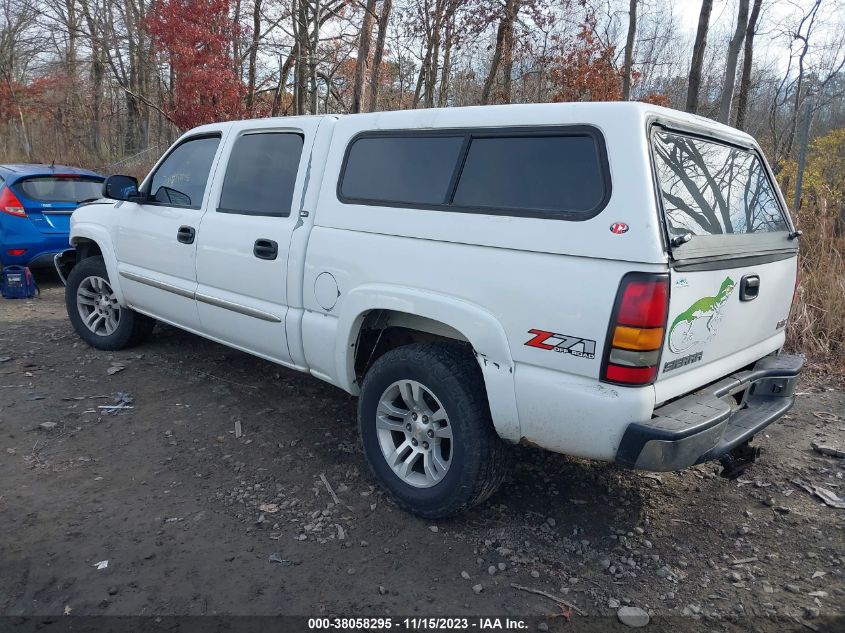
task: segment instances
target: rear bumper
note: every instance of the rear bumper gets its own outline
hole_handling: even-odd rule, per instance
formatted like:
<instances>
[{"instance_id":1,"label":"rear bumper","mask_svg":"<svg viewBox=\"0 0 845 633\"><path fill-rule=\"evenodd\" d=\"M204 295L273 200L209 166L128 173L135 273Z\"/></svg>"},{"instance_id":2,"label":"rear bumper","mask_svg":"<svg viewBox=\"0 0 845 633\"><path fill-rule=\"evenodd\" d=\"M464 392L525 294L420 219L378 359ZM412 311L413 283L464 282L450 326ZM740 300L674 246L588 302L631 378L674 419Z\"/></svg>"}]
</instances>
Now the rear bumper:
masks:
<instances>
[{"instance_id":1,"label":"rear bumper","mask_svg":"<svg viewBox=\"0 0 845 633\"><path fill-rule=\"evenodd\" d=\"M631 423L626 429L617 452L616 462L628 467L656 471L673 471L718 458L746 441L786 413L794 403L794 388L803 363L803 356L775 355L766 357L757 362L753 369L730 375L701 391L684 397L655 409L652 419L644 423Z\"/></svg>"},{"instance_id":2,"label":"rear bumper","mask_svg":"<svg viewBox=\"0 0 845 633\"><path fill-rule=\"evenodd\" d=\"M0 232L0 261L4 265L20 265L32 267L52 266L55 254L70 248L68 233L45 234L38 233L36 229L29 227L26 231L10 230L8 221ZM25 251L20 255L12 255L7 251L22 249Z\"/></svg>"}]
</instances>

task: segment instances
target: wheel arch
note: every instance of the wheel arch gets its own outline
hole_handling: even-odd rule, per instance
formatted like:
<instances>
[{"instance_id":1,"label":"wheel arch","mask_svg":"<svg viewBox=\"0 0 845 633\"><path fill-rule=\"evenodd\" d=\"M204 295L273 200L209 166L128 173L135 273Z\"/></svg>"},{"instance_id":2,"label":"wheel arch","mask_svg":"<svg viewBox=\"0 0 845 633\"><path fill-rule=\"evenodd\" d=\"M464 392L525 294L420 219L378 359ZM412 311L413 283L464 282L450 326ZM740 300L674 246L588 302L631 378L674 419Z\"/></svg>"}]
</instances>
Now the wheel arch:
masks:
<instances>
[{"instance_id":1,"label":"wheel arch","mask_svg":"<svg viewBox=\"0 0 845 633\"><path fill-rule=\"evenodd\" d=\"M125 302L121 287L116 257L107 231L101 227L94 225L77 224L73 226L70 243L77 253L77 262L89 257L99 256L103 258L109 277L109 282L120 304L125 306Z\"/></svg>"},{"instance_id":2,"label":"wheel arch","mask_svg":"<svg viewBox=\"0 0 845 633\"><path fill-rule=\"evenodd\" d=\"M361 337L369 325L378 328L394 327L421 334L429 338L462 341L470 347L481 369L495 428L501 438L515 442L519 441L520 431L514 388L514 365L506 335L501 323L488 311L477 305L459 298L434 292L379 284L373 284L355 288L344 297L339 315L335 360L338 385L351 393L358 393L358 376L356 370L356 360L359 356L359 349L369 349Z\"/></svg>"}]
</instances>

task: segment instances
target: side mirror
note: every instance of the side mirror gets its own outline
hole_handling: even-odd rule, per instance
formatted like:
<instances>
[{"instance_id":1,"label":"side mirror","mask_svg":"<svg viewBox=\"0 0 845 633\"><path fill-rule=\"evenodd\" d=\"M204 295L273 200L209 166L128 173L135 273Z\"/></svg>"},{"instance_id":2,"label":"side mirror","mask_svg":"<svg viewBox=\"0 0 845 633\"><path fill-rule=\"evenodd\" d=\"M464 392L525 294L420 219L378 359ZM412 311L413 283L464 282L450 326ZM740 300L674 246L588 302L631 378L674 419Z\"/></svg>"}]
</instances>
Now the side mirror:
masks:
<instances>
[{"instance_id":1,"label":"side mirror","mask_svg":"<svg viewBox=\"0 0 845 633\"><path fill-rule=\"evenodd\" d=\"M138 183L136 178L124 175L111 175L103 182L103 196L110 199L126 201L139 198Z\"/></svg>"}]
</instances>

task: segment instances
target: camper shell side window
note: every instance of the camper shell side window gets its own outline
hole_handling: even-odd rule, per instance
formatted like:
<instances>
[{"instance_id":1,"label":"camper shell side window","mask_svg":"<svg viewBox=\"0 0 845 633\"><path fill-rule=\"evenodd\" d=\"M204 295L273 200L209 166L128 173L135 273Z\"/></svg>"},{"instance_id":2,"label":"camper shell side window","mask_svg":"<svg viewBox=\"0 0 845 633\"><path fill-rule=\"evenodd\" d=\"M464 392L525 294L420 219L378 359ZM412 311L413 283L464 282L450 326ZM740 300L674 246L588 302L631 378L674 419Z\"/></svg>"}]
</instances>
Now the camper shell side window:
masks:
<instances>
[{"instance_id":1,"label":"camper shell side window","mask_svg":"<svg viewBox=\"0 0 845 633\"><path fill-rule=\"evenodd\" d=\"M374 131L357 134L347 146L337 188L338 200L347 204L582 221L595 217L604 209L611 195L610 173L604 137L597 128L590 126L546 126L540 127Z\"/></svg>"}]
</instances>

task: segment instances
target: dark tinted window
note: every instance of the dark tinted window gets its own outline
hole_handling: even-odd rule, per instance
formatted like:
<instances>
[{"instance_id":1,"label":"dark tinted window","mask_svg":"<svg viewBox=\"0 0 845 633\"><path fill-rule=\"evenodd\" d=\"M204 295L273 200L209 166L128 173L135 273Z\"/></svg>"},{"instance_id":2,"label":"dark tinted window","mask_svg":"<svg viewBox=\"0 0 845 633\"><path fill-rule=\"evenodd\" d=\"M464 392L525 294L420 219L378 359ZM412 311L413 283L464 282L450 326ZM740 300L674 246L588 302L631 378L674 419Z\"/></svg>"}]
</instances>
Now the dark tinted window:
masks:
<instances>
[{"instance_id":1,"label":"dark tinted window","mask_svg":"<svg viewBox=\"0 0 845 633\"><path fill-rule=\"evenodd\" d=\"M34 177L19 181L16 186L28 198L42 202L56 202L77 203L87 200L100 198L102 190L102 180L90 177L72 176L45 176L41 177Z\"/></svg>"},{"instance_id":2,"label":"dark tinted window","mask_svg":"<svg viewBox=\"0 0 845 633\"><path fill-rule=\"evenodd\" d=\"M340 191L342 197L348 199L417 204L441 204L446 201L450 184L465 136L450 136L364 137L354 141L349 151Z\"/></svg>"},{"instance_id":3,"label":"dark tinted window","mask_svg":"<svg viewBox=\"0 0 845 633\"><path fill-rule=\"evenodd\" d=\"M218 211L254 215L288 216L291 211L293 195L303 144L303 136L293 133L254 133L237 138L228 162Z\"/></svg>"},{"instance_id":4,"label":"dark tinted window","mask_svg":"<svg viewBox=\"0 0 845 633\"><path fill-rule=\"evenodd\" d=\"M667 224L671 237L691 233L695 235L738 234L786 231L787 227L778 199L759 158L755 153L719 143L661 131L654 134L655 165Z\"/></svg>"},{"instance_id":5,"label":"dark tinted window","mask_svg":"<svg viewBox=\"0 0 845 633\"><path fill-rule=\"evenodd\" d=\"M175 148L159 167L153 176L150 189L150 194L156 202L169 205L199 207L202 202L211 167L219 142L219 137L203 137L186 141Z\"/></svg>"},{"instance_id":6,"label":"dark tinted window","mask_svg":"<svg viewBox=\"0 0 845 633\"><path fill-rule=\"evenodd\" d=\"M585 213L595 210L605 197L605 185L596 141L590 136L526 136L521 137L473 138L453 199L453 204L462 207Z\"/></svg>"}]
</instances>

